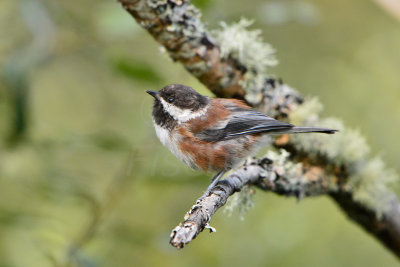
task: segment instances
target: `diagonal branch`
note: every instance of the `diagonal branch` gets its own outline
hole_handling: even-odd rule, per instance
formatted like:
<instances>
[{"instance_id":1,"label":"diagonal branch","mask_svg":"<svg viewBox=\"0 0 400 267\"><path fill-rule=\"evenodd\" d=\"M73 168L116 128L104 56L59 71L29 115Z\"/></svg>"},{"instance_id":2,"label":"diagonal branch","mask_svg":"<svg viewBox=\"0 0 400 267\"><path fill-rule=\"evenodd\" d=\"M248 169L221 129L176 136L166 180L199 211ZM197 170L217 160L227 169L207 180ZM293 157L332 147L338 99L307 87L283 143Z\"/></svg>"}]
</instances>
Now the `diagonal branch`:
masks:
<instances>
[{"instance_id":1,"label":"diagonal branch","mask_svg":"<svg viewBox=\"0 0 400 267\"><path fill-rule=\"evenodd\" d=\"M223 206L231 195L236 192L241 190L246 184L253 184L257 182L259 178L259 174L262 169L257 165L244 167L227 177L227 178L221 181L211 190L209 195L198 201L185 216L185 220L172 231L170 242L175 248L183 248L186 244L190 242L200 233L206 228L210 229L211 232L216 230L208 225L212 216L219 208Z\"/></svg>"},{"instance_id":2,"label":"diagonal branch","mask_svg":"<svg viewBox=\"0 0 400 267\"><path fill-rule=\"evenodd\" d=\"M366 230L377 238L389 249L399 256L400 246L399 234L400 224L400 207L397 198L394 194L390 194L391 201L389 211L380 219L376 216L376 212L354 201L349 193L332 184L336 177L332 176L321 167L312 166L308 166L301 164L293 165L289 159L287 153L281 151L281 154L269 153L266 157L259 159L253 159L221 181L211 190L210 194L196 203L185 216L185 220L172 231L170 242L175 248L182 248L191 241L206 228L210 229L210 233L216 230L209 225L211 218L219 208L225 204L230 196L239 191L246 185L255 185L265 191L270 191L280 195L291 196L301 199L305 197L312 197L327 194L337 201L339 205L350 218L361 225Z\"/></svg>"},{"instance_id":3,"label":"diagonal branch","mask_svg":"<svg viewBox=\"0 0 400 267\"><path fill-rule=\"evenodd\" d=\"M183 248L186 244L190 242L201 232L206 228L215 231L209 224L212 216L217 210L225 204L229 196L241 190L244 186L249 184L258 186L264 190L269 191L288 196L293 196L300 198L307 196L314 196L322 194L329 191L329 180L328 176L322 175L319 169L315 168L304 167L300 164L293 166L287 158L287 154L279 157L281 160L277 160L277 155L269 153L269 156L259 159L253 159L221 181L212 189L209 195L197 202L185 216L185 220L172 231L170 243L177 248Z\"/></svg>"},{"instance_id":4,"label":"diagonal branch","mask_svg":"<svg viewBox=\"0 0 400 267\"><path fill-rule=\"evenodd\" d=\"M187 0L118 0L122 5L136 20L145 29L168 51L173 60L182 63L187 70L197 78L219 97L231 97L251 99L253 104L262 111L276 118L284 119L303 116L301 124L307 123L335 128L340 128L341 132L330 139L313 135L309 137L285 136L275 141L274 146L290 152L289 167L284 173L279 168L269 174L282 179L266 179L258 180L255 172L260 170L259 175L266 172L265 168L252 167L246 171L246 167L231 175L227 181L222 181L213 189L212 194L193 207L186 221L174 230L171 241L174 246L181 247L200 233L208 224L211 217L230 195L248 183L257 184L260 188L285 195L293 195L300 197L311 195L328 194L344 211L350 218L374 236L400 258L400 206L396 195L385 186L395 175L385 167L381 161L367 157L368 148L361 136L343 127L341 123L335 123L341 127L332 127L332 125L319 125L324 120L318 120L317 110L310 108L310 102L304 101L298 92L287 85L270 78L265 74L255 70L232 55L223 56L217 43L206 30L200 19L200 12ZM297 162L302 164L302 172L293 173ZM283 179L294 175L297 179ZM249 77L258 78L249 83ZM272 160L273 165L278 164L277 161ZM304 183L298 181L310 181Z\"/></svg>"}]
</instances>

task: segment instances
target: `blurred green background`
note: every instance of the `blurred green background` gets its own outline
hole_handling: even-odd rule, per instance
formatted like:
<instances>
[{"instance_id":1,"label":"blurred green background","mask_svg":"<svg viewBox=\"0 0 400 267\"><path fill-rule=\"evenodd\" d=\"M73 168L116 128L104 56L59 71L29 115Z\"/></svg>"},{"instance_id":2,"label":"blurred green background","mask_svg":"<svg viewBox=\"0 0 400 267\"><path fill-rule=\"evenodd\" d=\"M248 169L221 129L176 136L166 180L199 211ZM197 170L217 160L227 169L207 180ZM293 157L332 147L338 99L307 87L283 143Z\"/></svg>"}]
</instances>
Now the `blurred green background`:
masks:
<instances>
[{"instance_id":1,"label":"blurred green background","mask_svg":"<svg viewBox=\"0 0 400 267\"><path fill-rule=\"evenodd\" d=\"M398 266L397 259L372 237L350 221L328 197L305 199L301 202L258 191L254 197L255 205L242 222L237 214L229 217L221 211L213 217L212 225L218 229L214 235L204 233L180 252L168 244L170 231L183 219L183 215L207 186L211 176L190 170L176 159L157 141L151 122L152 99L143 92L147 89L156 90L169 83L185 83L207 94L206 89L161 51L158 45L115 1L97 0L75 1L1 0L0 8L0 266L277 266ZM242 16L255 20L254 28L262 28L264 39L276 48L280 64L271 72L306 95L318 96L325 105L324 115L343 118L346 124L363 132L372 146L372 154L380 154L390 167L399 170L398 164L400 120L400 23L372 1L284 0L268 1L196 0L195 4L203 10L203 19L210 29L217 27L220 20L229 22L238 21Z\"/></svg>"}]
</instances>

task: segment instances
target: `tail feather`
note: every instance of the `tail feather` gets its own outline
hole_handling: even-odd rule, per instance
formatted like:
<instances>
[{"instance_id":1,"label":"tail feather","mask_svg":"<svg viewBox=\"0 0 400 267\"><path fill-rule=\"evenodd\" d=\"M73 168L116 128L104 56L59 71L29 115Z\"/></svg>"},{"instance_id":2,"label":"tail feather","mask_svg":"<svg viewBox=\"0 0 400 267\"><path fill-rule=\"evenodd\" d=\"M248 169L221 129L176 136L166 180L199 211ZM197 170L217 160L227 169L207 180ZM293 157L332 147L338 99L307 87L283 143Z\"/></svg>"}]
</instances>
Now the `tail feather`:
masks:
<instances>
[{"instance_id":1,"label":"tail feather","mask_svg":"<svg viewBox=\"0 0 400 267\"><path fill-rule=\"evenodd\" d=\"M326 128L312 127L304 127L302 126L298 127L296 126L289 129L285 129L282 133L286 133L290 134L297 133L318 133L333 134L339 130Z\"/></svg>"}]
</instances>

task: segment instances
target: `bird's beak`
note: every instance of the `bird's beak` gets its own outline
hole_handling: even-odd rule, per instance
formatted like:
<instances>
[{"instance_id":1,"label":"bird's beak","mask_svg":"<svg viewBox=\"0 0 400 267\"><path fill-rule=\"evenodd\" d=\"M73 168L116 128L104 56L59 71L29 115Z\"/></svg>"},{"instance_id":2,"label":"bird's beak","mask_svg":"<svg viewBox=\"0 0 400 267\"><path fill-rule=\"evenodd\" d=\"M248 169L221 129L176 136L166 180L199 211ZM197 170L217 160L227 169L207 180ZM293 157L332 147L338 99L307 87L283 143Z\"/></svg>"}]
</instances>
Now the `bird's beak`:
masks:
<instances>
[{"instance_id":1,"label":"bird's beak","mask_svg":"<svg viewBox=\"0 0 400 267\"><path fill-rule=\"evenodd\" d=\"M146 90L146 92L152 96L156 99L158 99L159 92L157 91Z\"/></svg>"}]
</instances>

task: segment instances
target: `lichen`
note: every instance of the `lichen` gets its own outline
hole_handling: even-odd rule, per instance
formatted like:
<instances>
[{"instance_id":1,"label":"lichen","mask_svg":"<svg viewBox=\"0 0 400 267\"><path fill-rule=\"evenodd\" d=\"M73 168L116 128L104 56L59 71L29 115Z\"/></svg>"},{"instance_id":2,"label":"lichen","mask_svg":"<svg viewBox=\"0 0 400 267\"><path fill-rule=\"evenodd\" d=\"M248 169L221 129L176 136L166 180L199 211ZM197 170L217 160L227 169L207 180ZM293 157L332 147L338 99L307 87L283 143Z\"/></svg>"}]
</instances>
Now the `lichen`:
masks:
<instances>
[{"instance_id":1,"label":"lichen","mask_svg":"<svg viewBox=\"0 0 400 267\"><path fill-rule=\"evenodd\" d=\"M272 161L274 163L273 166L274 169L269 173L271 173L269 177L266 177L272 182L274 182L277 176L284 174L286 181L294 180L298 180L302 175L299 171L302 165L301 163L293 163L293 161L289 160L290 154L289 152L281 148L278 152L274 150L270 150L266 153L265 157Z\"/></svg>"},{"instance_id":2,"label":"lichen","mask_svg":"<svg viewBox=\"0 0 400 267\"><path fill-rule=\"evenodd\" d=\"M212 32L216 39L220 45L221 54L224 59L233 58L242 64L247 70L242 81L240 82L242 87L248 92L247 97L251 103L251 97L256 93L260 91L263 86L269 68L277 65L278 61L275 57L275 51L270 44L263 41L261 34L262 33L260 29L252 30L247 29L253 24L253 21L242 18L239 22L229 25L225 22L221 22L221 29L215 30Z\"/></svg>"},{"instance_id":3,"label":"lichen","mask_svg":"<svg viewBox=\"0 0 400 267\"><path fill-rule=\"evenodd\" d=\"M379 218L392 206L387 204L391 201L391 194L387 194L390 192L389 186L397 181L397 175L394 171L387 168L380 157L375 157L360 165L348 181L347 186L347 190L353 192L353 199L376 211Z\"/></svg>"},{"instance_id":4,"label":"lichen","mask_svg":"<svg viewBox=\"0 0 400 267\"><path fill-rule=\"evenodd\" d=\"M268 175L264 176L264 181L271 186L270 188L266 187L266 189L269 189L279 193L284 191L287 196L291 195L295 196L300 200L306 195L317 195L321 193L316 191L312 188L310 181L304 174L304 167L302 163L294 163L290 158L290 153L283 149L278 150L280 151L270 150L264 157L272 162L271 167L268 171Z\"/></svg>"},{"instance_id":5,"label":"lichen","mask_svg":"<svg viewBox=\"0 0 400 267\"><path fill-rule=\"evenodd\" d=\"M165 6L167 4L167 0L148 0L147 3L149 6L150 7L154 9L159 7L160 6Z\"/></svg>"},{"instance_id":6,"label":"lichen","mask_svg":"<svg viewBox=\"0 0 400 267\"><path fill-rule=\"evenodd\" d=\"M252 189L249 185L245 185L240 192L238 192L228 199L228 201L225 206L224 211L226 213L230 216L232 215L234 211L238 211L241 220L244 220L245 213L246 215L250 209L251 210L254 206L253 196L255 192L253 188Z\"/></svg>"},{"instance_id":7,"label":"lichen","mask_svg":"<svg viewBox=\"0 0 400 267\"><path fill-rule=\"evenodd\" d=\"M266 73L267 68L276 65L277 61L274 55L275 51L270 44L264 42L261 36L261 30L248 30L248 27L252 25L253 21L242 18L239 22L229 25L225 22L221 22L221 29L212 31L220 45L221 53L224 58L232 57L242 63L247 68L258 73Z\"/></svg>"},{"instance_id":8,"label":"lichen","mask_svg":"<svg viewBox=\"0 0 400 267\"><path fill-rule=\"evenodd\" d=\"M323 127L327 127L340 130L335 135L309 134L300 134L291 136L290 141L298 150L303 151L313 157L325 157L332 166L343 166L347 171L349 176L346 183L345 190L351 192L354 200L376 211L378 216L382 215L390 205L388 205L390 191L387 185L397 180L397 176L394 171L387 169L380 158L369 159L369 155L370 149L366 142L365 138L356 130L350 129L344 126L340 120L332 118L320 119L318 115L322 110L323 106L315 97L304 102L300 107L290 114L290 121L297 125L302 125Z\"/></svg>"},{"instance_id":9,"label":"lichen","mask_svg":"<svg viewBox=\"0 0 400 267\"><path fill-rule=\"evenodd\" d=\"M304 151L314 157L324 156L331 162L337 165L343 165L350 166L356 163L361 159L365 158L369 153L370 149L367 144L365 138L356 130L346 128L341 121L335 118L331 118L319 119L319 113L323 108L322 104L315 98L306 101L294 111L290 115L290 120L294 125L324 127L338 130L339 132L333 135L317 134L299 134L291 136L291 141L299 150Z\"/></svg>"},{"instance_id":10,"label":"lichen","mask_svg":"<svg viewBox=\"0 0 400 267\"><path fill-rule=\"evenodd\" d=\"M290 114L290 122L296 125L300 125L304 124L307 120L307 122L311 123L315 122L318 118L318 114L323 111L323 106L318 99L319 98L314 97L312 98L306 99L302 105L300 106Z\"/></svg>"},{"instance_id":11,"label":"lichen","mask_svg":"<svg viewBox=\"0 0 400 267\"><path fill-rule=\"evenodd\" d=\"M261 102L263 98L262 97L261 89L262 89L265 83L265 76L252 71L247 71L244 76L244 79L239 82L241 86L245 89L247 93L246 96L246 100L250 103L254 105L256 105Z\"/></svg>"},{"instance_id":12,"label":"lichen","mask_svg":"<svg viewBox=\"0 0 400 267\"><path fill-rule=\"evenodd\" d=\"M294 89L288 85L274 79L267 79L264 83L264 85L260 93L259 92L260 97L255 104L259 110L270 116L277 118L284 118L301 103L303 102L303 100L299 93Z\"/></svg>"},{"instance_id":13,"label":"lichen","mask_svg":"<svg viewBox=\"0 0 400 267\"><path fill-rule=\"evenodd\" d=\"M180 1L150 0L147 3L150 8L149 12L140 12L141 20L140 24L155 34L157 40L165 45L170 52L175 50L177 36L182 39L187 41L200 43L205 33L205 27L201 20L201 12L188 2ZM160 25L166 28L163 32L159 29ZM187 47L188 49L192 50L192 47ZM185 42L181 41L178 45ZM183 49L179 49L180 52Z\"/></svg>"}]
</instances>

